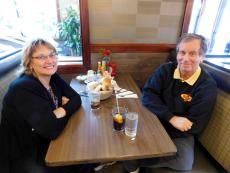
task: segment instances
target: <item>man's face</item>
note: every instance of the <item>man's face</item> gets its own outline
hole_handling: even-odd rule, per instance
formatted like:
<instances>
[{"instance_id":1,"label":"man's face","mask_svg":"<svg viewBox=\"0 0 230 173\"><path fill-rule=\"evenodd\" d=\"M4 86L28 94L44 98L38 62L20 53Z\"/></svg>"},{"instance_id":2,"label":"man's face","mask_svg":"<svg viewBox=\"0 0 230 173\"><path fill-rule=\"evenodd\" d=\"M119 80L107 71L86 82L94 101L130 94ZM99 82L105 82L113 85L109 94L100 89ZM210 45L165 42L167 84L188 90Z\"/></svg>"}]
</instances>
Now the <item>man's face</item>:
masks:
<instances>
[{"instance_id":1,"label":"man's face","mask_svg":"<svg viewBox=\"0 0 230 173\"><path fill-rule=\"evenodd\" d=\"M177 55L177 60L181 75L183 78L183 76L188 77L192 76L199 66L199 64L203 61L203 57L204 56L200 55L200 40L197 40L196 39L189 41L180 43L179 48Z\"/></svg>"}]
</instances>

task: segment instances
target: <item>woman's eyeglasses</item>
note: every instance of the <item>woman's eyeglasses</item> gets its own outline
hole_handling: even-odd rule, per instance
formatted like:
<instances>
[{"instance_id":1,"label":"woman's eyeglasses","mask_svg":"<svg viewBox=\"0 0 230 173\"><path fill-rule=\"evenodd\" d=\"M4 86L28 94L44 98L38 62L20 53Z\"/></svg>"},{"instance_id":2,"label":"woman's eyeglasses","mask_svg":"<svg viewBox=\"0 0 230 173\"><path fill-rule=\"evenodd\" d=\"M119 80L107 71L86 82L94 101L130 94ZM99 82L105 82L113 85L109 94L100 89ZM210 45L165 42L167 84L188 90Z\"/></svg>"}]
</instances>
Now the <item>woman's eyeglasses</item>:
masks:
<instances>
[{"instance_id":1,"label":"woman's eyeglasses","mask_svg":"<svg viewBox=\"0 0 230 173\"><path fill-rule=\"evenodd\" d=\"M37 59L43 61L47 60L48 58L53 59L57 59L57 55L59 55L55 52L53 52L48 55L44 55L42 54L38 56L34 57L31 58Z\"/></svg>"}]
</instances>

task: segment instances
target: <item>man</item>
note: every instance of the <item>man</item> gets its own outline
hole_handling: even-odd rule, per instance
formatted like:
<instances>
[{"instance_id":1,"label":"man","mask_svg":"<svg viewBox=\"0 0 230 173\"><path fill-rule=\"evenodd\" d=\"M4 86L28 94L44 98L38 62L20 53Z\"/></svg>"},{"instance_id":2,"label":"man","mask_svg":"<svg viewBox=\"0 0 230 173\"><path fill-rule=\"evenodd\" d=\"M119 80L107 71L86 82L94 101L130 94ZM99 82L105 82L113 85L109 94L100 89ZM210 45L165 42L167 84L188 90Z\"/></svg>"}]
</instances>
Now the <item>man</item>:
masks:
<instances>
[{"instance_id":1,"label":"man","mask_svg":"<svg viewBox=\"0 0 230 173\"><path fill-rule=\"evenodd\" d=\"M177 153L173 156L127 161L124 162L124 166L127 171L136 173L139 172L139 167L167 167L176 170L186 171L192 169L194 157L194 136L198 136L202 131L208 122L215 103L217 92L216 83L206 71L200 67L200 64L204 59L207 49L205 38L196 34L184 34L179 40L177 46L177 62L172 62L162 65L148 80L143 89L143 96L142 101L144 106L145 106L152 112L157 115L168 133L177 147Z\"/></svg>"}]
</instances>

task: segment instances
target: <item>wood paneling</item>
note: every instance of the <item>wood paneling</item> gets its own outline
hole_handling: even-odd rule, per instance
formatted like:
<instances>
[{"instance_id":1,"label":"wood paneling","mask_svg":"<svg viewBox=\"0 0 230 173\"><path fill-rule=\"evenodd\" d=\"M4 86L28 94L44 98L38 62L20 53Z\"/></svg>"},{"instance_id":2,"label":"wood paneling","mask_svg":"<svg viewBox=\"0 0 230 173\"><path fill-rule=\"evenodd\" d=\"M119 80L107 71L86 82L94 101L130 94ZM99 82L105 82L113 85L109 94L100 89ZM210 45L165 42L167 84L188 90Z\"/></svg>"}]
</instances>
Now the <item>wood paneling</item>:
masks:
<instances>
[{"instance_id":1,"label":"wood paneling","mask_svg":"<svg viewBox=\"0 0 230 173\"><path fill-rule=\"evenodd\" d=\"M92 44L90 45L91 51L91 52L95 53L100 51L100 49L104 48L110 50L114 53L118 53L133 52L144 52L149 53L149 52L153 53L157 53L168 52L172 49L176 47L176 45L174 44L143 44L139 43L141 44Z\"/></svg>"},{"instance_id":2,"label":"wood paneling","mask_svg":"<svg viewBox=\"0 0 230 173\"><path fill-rule=\"evenodd\" d=\"M64 74L79 73L84 73L88 70L81 64L72 64L66 63L68 64L63 64L58 66L58 71L56 71L60 74Z\"/></svg>"},{"instance_id":3,"label":"wood paneling","mask_svg":"<svg viewBox=\"0 0 230 173\"><path fill-rule=\"evenodd\" d=\"M194 1L195 0L187 0L184 14L184 18L182 28L181 34L189 32L188 31L189 25L192 13L192 9Z\"/></svg>"},{"instance_id":4,"label":"wood paneling","mask_svg":"<svg viewBox=\"0 0 230 173\"><path fill-rule=\"evenodd\" d=\"M86 69L89 69L90 67L91 62L90 55L90 48L89 43L90 45L89 38L89 20L88 5L88 1L86 0L79 0L80 4L80 15L81 25L82 43L83 64Z\"/></svg>"},{"instance_id":5,"label":"wood paneling","mask_svg":"<svg viewBox=\"0 0 230 173\"><path fill-rule=\"evenodd\" d=\"M126 73L131 74L135 81L141 89L145 83L147 79L155 70L157 68L163 63L166 62L166 61L168 54L167 52L165 53L112 53L110 60L111 62L116 64L117 66L117 73ZM98 53L92 53L91 57L92 69L95 70L97 69L97 62L102 60Z\"/></svg>"}]
</instances>

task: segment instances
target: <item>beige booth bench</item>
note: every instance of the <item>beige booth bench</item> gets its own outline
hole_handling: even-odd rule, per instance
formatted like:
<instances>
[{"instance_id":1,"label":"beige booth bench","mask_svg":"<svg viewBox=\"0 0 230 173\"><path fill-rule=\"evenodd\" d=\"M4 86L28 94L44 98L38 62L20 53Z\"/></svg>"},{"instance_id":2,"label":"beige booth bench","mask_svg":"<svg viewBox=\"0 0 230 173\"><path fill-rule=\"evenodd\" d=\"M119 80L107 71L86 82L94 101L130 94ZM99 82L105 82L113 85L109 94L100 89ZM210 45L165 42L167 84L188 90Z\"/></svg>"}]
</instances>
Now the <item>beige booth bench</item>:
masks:
<instances>
[{"instance_id":1,"label":"beige booth bench","mask_svg":"<svg viewBox=\"0 0 230 173\"><path fill-rule=\"evenodd\" d=\"M22 71L22 67L19 65L17 65L17 66L13 68L14 69L8 71L3 74L1 74L0 79L0 123L1 121L1 114L2 106L3 98L6 92L7 91L10 84L16 77L20 75Z\"/></svg>"},{"instance_id":2,"label":"beige booth bench","mask_svg":"<svg viewBox=\"0 0 230 173\"><path fill-rule=\"evenodd\" d=\"M216 104L210 121L209 122L207 127L202 134L202 135L199 139L200 142L212 156L217 162L225 168L227 172L230 172L230 73L220 71L208 65L205 65L205 67L209 71L210 71L214 78L217 82L218 88L218 95Z\"/></svg>"}]
</instances>

